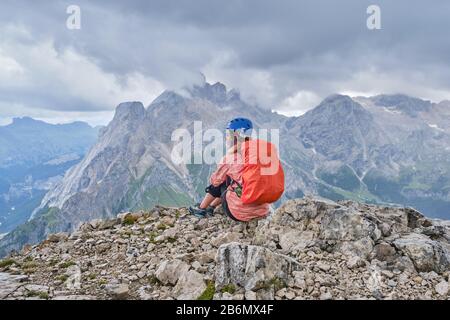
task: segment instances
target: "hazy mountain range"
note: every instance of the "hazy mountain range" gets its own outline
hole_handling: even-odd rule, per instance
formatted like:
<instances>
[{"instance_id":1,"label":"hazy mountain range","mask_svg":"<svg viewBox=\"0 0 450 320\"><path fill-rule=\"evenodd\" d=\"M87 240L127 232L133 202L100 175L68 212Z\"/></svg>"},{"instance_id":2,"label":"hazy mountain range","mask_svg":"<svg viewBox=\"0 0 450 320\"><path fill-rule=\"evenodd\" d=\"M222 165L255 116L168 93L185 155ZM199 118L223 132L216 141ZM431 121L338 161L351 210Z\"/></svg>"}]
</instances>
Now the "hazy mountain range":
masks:
<instances>
[{"instance_id":1,"label":"hazy mountain range","mask_svg":"<svg viewBox=\"0 0 450 320\"><path fill-rule=\"evenodd\" d=\"M62 178L66 170L80 161L89 148L95 143L99 128L92 128L88 124L81 122L57 125L50 124L27 117L23 118L15 118L11 124L4 126L0 126L0 234L5 233L28 220L33 210L38 207L46 192L55 186Z\"/></svg>"},{"instance_id":2,"label":"hazy mountain range","mask_svg":"<svg viewBox=\"0 0 450 320\"><path fill-rule=\"evenodd\" d=\"M450 101L435 103L402 95L384 95L352 98L341 95L331 95L315 108L299 117L288 117L245 103L236 90L228 90L222 83L206 84L201 87L194 87L184 94L166 90L146 108L139 102L122 103L118 106L113 120L100 133L97 141L80 162L68 170L63 179L46 194L33 218L4 237L0 243L0 254L19 247L23 244L41 240L46 234L74 229L83 221L114 216L118 212L152 207L156 204L181 206L191 204L201 196L213 167L206 165L174 165L170 157L173 144L171 134L176 128L186 128L192 131L193 121L203 121L203 129L224 127L229 119L239 116L251 118L257 128L280 128L280 153L286 173L286 191L283 199L298 197L308 194L317 194L334 200L347 198L363 202L412 206L431 217L450 218Z\"/></svg>"}]
</instances>

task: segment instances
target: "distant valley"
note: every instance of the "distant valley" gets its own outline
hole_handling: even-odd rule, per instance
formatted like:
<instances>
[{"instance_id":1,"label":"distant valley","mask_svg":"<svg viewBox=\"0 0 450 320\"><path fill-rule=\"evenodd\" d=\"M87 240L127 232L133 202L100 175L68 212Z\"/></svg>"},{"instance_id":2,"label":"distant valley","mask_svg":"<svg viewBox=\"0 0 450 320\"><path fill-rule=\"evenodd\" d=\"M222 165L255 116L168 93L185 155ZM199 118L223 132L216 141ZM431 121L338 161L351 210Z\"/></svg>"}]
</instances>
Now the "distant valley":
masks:
<instances>
[{"instance_id":1,"label":"distant valley","mask_svg":"<svg viewBox=\"0 0 450 320\"><path fill-rule=\"evenodd\" d=\"M8 232L29 219L34 209L38 207L44 195L58 183L68 169L79 162L90 147L96 140L99 128L93 128L85 123L79 122L68 124L54 125L26 117L24 118L17 118L9 125L0 127L0 235Z\"/></svg>"}]
</instances>

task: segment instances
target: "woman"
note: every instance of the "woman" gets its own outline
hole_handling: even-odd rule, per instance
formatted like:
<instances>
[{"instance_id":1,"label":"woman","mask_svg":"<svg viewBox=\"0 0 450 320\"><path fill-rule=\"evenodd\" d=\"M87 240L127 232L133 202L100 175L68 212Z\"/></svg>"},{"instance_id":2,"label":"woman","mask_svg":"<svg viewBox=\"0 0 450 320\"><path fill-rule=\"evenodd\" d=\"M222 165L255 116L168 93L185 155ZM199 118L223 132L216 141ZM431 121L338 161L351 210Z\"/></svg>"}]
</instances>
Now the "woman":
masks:
<instances>
[{"instance_id":1,"label":"woman","mask_svg":"<svg viewBox=\"0 0 450 320\"><path fill-rule=\"evenodd\" d=\"M266 217L269 212L269 204L244 204L240 198L242 190L242 178L243 162L241 152L241 146L243 142L250 140L251 131L253 127L252 123L249 119L241 118L237 118L230 121L227 127L227 143L232 144L226 154L220 162L215 172L211 175L210 180L211 185L205 189L206 194L203 200L198 206L189 208L190 212L198 217L204 217L212 213L215 207L221 204L226 214L233 220L245 222L257 218Z\"/></svg>"}]
</instances>

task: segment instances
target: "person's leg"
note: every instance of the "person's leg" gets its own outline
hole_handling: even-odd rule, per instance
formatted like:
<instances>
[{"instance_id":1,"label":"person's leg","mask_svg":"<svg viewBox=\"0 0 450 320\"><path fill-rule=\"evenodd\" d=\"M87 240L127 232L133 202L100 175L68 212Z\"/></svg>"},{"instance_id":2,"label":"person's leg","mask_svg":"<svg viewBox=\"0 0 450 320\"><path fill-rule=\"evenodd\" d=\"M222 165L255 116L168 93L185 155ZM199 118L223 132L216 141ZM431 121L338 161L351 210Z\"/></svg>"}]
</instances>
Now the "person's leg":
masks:
<instances>
[{"instance_id":1,"label":"person's leg","mask_svg":"<svg viewBox=\"0 0 450 320\"><path fill-rule=\"evenodd\" d=\"M221 198L216 198L211 202L210 206L212 207L216 207L221 204L222 201Z\"/></svg>"},{"instance_id":2,"label":"person's leg","mask_svg":"<svg viewBox=\"0 0 450 320\"><path fill-rule=\"evenodd\" d=\"M208 193L207 193L204 198L202 202L200 203L199 208L202 209L206 209L209 205L213 206L212 203L216 200L218 199L219 198L217 198L212 195Z\"/></svg>"},{"instance_id":3,"label":"person's leg","mask_svg":"<svg viewBox=\"0 0 450 320\"><path fill-rule=\"evenodd\" d=\"M201 203L200 204L189 208L189 211L193 214L199 217L203 217L207 215L208 214L212 214L213 212L213 208L208 207L212 205L216 206L218 200L220 204L221 189L224 187L221 185L216 187L212 185L209 185L205 190L206 194ZM225 185L225 183L222 184Z\"/></svg>"}]
</instances>

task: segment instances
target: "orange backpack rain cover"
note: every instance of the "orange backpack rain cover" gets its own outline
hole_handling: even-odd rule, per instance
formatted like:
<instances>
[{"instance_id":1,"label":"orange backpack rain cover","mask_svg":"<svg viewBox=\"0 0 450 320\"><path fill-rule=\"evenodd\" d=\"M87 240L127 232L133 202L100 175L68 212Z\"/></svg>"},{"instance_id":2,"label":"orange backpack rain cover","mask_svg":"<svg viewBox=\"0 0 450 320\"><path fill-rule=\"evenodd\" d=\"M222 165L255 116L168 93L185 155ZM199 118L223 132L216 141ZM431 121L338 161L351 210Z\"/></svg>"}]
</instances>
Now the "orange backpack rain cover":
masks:
<instances>
[{"instance_id":1,"label":"orange backpack rain cover","mask_svg":"<svg viewBox=\"0 0 450 320\"><path fill-rule=\"evenodd\" d=\"M243 143L241 151L243 156L244 164L242 179L243 184L242 189L241 201L245 204L253 203L257 204L272 203L278 200L282 195L284 191L284 172L279 159L276 147L271 143L264 140L253 139Z\"/></svg>"}]
</instances>

